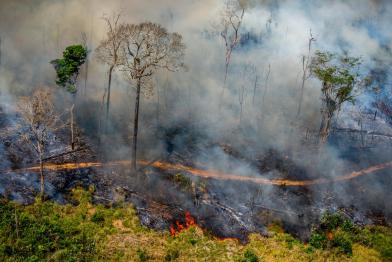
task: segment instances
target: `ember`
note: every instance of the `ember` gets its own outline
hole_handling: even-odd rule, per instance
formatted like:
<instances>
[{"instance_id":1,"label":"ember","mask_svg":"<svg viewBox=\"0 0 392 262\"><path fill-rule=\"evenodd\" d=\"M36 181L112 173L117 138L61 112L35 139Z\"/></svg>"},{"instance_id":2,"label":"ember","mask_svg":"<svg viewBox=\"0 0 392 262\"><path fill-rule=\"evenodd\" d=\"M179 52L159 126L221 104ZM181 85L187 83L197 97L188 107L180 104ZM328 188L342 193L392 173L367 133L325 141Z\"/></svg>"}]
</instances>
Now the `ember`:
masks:
<instances>
[{"instance_id":1,"label":"ember","mask_svg":"<svg viewBox=\"0 0 392 262\"><path fill-rule=\"evenodd\" d=\"M175 223L170 226L170 232L171 236L175 236L179 233L195 225L196 225L195 219L192 216L189 211L186 211L185 214L185 225L181 224L181 222L177 220Z\"/></svg>"},{"instance_id":2,"label":"ember","mask_svg":"<svg viewBox=\"0 0 392 262\"><path fill-rule=\"evenodd\" d=\"M262 177L251 177L225 173L215 170L198 169L180 164L174 164L165 162L157 161L150 163L146 161L138 161L141 166L149 166L163 170L179 170L187 172L195 176L206 178L210 178L222 180L229 180L251 182L258 184L279 186L284 187L288 186L303 187L351 180L366 175L371 174L384 169L388 169L392 167L392 161L376 165L357 171L346 174L333 178L320 178L312 180L297 180L275 179L270 179ZM44 169L50 171L57 171L78 169L95 167L126 166L130 164L130 161L122 160L105 163L98 162L66 163L61 164L47 163L44 164ZM38 166L34 166L32 167L5 171L5 173L16 172L38 172L40 167Z\"/></svg>"}]
</instances>

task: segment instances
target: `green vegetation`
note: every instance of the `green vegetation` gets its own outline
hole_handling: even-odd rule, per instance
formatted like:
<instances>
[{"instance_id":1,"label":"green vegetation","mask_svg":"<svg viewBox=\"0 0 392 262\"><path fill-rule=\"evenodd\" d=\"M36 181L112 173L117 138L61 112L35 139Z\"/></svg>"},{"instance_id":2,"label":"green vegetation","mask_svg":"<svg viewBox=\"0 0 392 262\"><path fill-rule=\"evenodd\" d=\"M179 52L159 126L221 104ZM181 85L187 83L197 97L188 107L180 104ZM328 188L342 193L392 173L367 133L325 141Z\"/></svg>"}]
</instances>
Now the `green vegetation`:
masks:
<instances>
[{"instance_id":1,"label":"green vegetation","mask_svg":"<svg viewBox=\"0 0 392 262\"><path fill-rule=\"evenodd\" d=\"M333 250L339 253L345 254L348 256L352 256L354 243L359 243L363 245L374 249L379 252L383 260L388 261L392 261L392 229L390 228L378 226L372 226L360 227L355 225L348 219L339 213L327 213L322 216L319 226L313 230L309 244L318 249Z\"/></svg>"},{"instance_id":2,"label":"green vegetation","mask_svg":"<svg viewBox=\"0 0 392 262\"><path fill-rule=\"evenodd\" d=\"M325 142L330 133L331 121L335 114L340 111L342 105L346 102L354 103L355 99L354 94L355 89L360 81L359 67L361 63L360 58L352 57L348 56L347 53L340 55L328 52L316 51L311 63L310 68L312 75L314 76L322 82L322 89L321 87L323 105L321 110L322 112L322 120L320 128L320 142Z\"/></svg>"},{"instance_id":3,"label":"green vegetation","mask_svg":"<svg viewBox=\"0 0 392 262\"><path fill-rule=\"evenodd\" d=\"M390 261L392 256L392 232L390 228L373 226L361 228L354 225L339 215L326 214L315 231L309 245L301 242L278 229L271 237L264 237L258 234L250 235L248 244L243 245L234 239L220 239L213 237L194 225L173 237L167 232L158 232L141 226L135 211L131 206L124 204L114 207L105 207L101 205L92 205L90 201L92 190L88 191L77 189L72 193L77 205L60 205L53 202L42 202L39 198L33 205L23 206L3 200L0 203L0 261L234 261L239 262L248 261ZM331 231L333 238L327 236Z\"/></svg>"},{"instance_id":4,"label":"green vegetation","mask_svg":"<svg viewBox=\"0 0 392 262\"><path fill-rule=\"evenodd\" d=\"M50 61L54 66L56 70L57 76L56 84L67 89L68 92L73 93L77 93L76 82L80 68L80 66L84 64L86 60L87 56L87 48L81 45L73 45L67 47L63 53L63 58Z\"/></svg>"}]
</instances>

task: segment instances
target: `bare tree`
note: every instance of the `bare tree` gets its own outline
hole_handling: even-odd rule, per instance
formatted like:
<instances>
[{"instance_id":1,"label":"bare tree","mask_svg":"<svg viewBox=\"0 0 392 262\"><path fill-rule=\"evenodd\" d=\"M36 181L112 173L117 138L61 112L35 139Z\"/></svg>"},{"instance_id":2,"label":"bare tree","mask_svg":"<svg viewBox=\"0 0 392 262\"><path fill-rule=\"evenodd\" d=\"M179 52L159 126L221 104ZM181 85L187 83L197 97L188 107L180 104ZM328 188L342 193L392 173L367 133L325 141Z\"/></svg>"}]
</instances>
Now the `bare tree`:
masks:
<instances>
[{"instance_id":1,"label":"bare tree","mask_svg":"<svg viewBox=\"0 0 392 262\"><path fill-rule=\"evenodd\" d=\"M121 36L119 32L120 28L120 20L121 14L117 13L112 15L111 17L103 16L103 20L106 22L107 28L107 34L106 38L101 41L99 45L96 49L96 56L98 60L105 64L109 65L108 78L108 84L107 89L105 92L107 96L106 99L106 120L108 120L109 115L111 90L112 74L116 67L120 66L120 60L119 56L121 43Z\"/></svg>"},{"instance_id":2,"label":"bare tree","mask_svg":"<svg viewBox=\"0 0 392 262\"><path fill-rule=\"evenodd\" d=\"M248 89L249 88L253 85L253 80L255 75L256 75L256 67L251 63L245 63L240 73L241 83L239 86L238 94L240 110L239 119L239 125L242 125L244 107L246 100L247 93ZM256 87L254 86L253 88L254 96ZM254 100L254 97L251 99ZM254 85L258 84L256 83L254 84Z\"/></svg>"},{"instance_id":3,"label":"bare tree","mask_svg":"<svg viewBox=\"0 0 392 262\"><path fill-rule=\"evenodd\" d=\"M127 24L121 26L121 35L123 39L121 51L121 66L131 84L136 82L136 93L135 104L133 137L132 142L132 169L136 171L137 142L139 115L140 99L141 91L146 92L151 91L151 82L153 74L159 69L165 69L171 71L178 71L183 65L183 59L185 47L182 41L182 36L176 33L170 33L160 25L148 22L138 24Z\"/></svg>"},{"instance_id":4,"label":"bare tree","mask_svg":"<svg viewBox=\"0 0 392 262\"><path fill-rule=\"evenodd\" d=\"M54 138L53 133L61 127L59 124L59 116L56 114L54 106L51 92L47 89L42 88L35 91L31 97L22 97L18 103L18 107L20 114L27 126L25 131L21 133L21 137L27 144L31 146L38 156L40 165L40 192L42 198L44 194L44 181L43 160L47 151L47 147L51 140Z\"/></svg>"},{"instance_id":5,"label":"bare tree","mask_svg":"<svg viewBox=\"0 0 392 262\"><path fill-rule=\"evenodd\" d=\"M258 76L257 72L255 72L255 76L254 80L253 91L252 101L252 105L254 105L255 101L256 93L256 91L258 87L259 74Z\"/></svg>"},{"instance_id":6,"label":"bare tree","mask_svg":"<svg viewBox=\"0 0 392 262\"><path fill-rule=\"evenodd\" d=\"M310 78L311 74L310 70L309 69L310 64L311 48L312 42L316 41L312 34L312 32L310 29L310 34L308 42L308 51L307 55L302 56L302 79L300 92L300 96L297 113L297 118L300 115L303 101L304 92L305 84L306 80Z\"/></svg>"},{"instance_id":7,"label":"bare tree","mask_svg":"<svg viewBox=\"0 0 392 262\"><path fill-rule=\"evenodd\" d=\"M85 63L85 67L84 86L84 95L86 95L87 84L88 80L89 60L89 56L90 50L88 48L88 43L87 34L84 32L81 33L82 41L83 45L86 50L87 50L87 54Z\"/></svg>"},{"instance_id":8,"label":"bare tree","mask_svg":"<svg viewBox=\"0 0 392 262\"><path fill-rule=\"evenodd\" d=\"M2 54L2 46L3 48L2 43L2 39L0 35L0 69L2 65L2 57L3 59Z\"/></svg>"},{"instance_id":9,"label":"bare tree","mask_svg":"<svg viewBox=\"0 0 392 262\"><path fill-rule=\"evenodd\" d=\"M264 113L265 105L265 100L267 93L269 84L271 69L271 64L268 64L268 69L265 76L265 81L263 93L262 98L262 113Z\"/></svg>"},{"instance_id":10,"label":"bare tree","mask_svg":"<svg viewBox=\"0 0 392 262\"><path fill-rule=\"evenodd\" d=\"M230 63L233 50L237 47L240 42L241 36L239 31L242 23L245 12L245 8L242 6L240 6L238 1L228 0L225 4L225 6L220 16L220 20L217 26L221 36L224 41L225 47L225 68L224 83L223 83L221 99L224 95L228 73Z\"/></svg>"}]
</instances>

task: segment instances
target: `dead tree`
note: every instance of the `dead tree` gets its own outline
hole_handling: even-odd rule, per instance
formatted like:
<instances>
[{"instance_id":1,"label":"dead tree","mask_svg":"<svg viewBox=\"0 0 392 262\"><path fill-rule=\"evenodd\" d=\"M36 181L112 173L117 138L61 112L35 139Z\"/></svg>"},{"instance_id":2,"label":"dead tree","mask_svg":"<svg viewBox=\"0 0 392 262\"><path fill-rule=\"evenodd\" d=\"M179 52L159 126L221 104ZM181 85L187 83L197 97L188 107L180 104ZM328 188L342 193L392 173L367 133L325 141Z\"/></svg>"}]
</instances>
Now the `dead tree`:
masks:
<instances>
[{"instance_id":1,"label":"dead tree","mask_svg":"<svg viewBox=\"0 0 392 262\"><path fill-rule=\"evenodd\" d=\"M241 71L241 84L239 85L238 96L240 109L239 118L239 125L241 126L243 118L244 105L245 105L247 93L247 89L251 87L253 83L253 79L256 74L256 68L254 65L250 63L246 63L243 67ZM255 88L257 87L254 87L254 94L255 92ZM254 96L253 99L254 101Z\"/></svg>"},{"instance_id":2,"label":"dead tree","mask_svg":"<svg viewBox=\"0 0 392 262\"><path fill-rule=\"evenodd\" d=\"M258 87L258 77L259 77L257 73L255 73L255 78L253 88L253 95L252 100L252 104L253 106L255 102L256 92L256 91Z\"/></svg>"},{"instance_id":3,"label":"dead tree","mask_svg":"<svg viewBox=\"0 0 392 262\"><path fill-rule=\"evenodd\" d=\"M121 59L121 70L124 71L127 78L131 83L136 85L135 109L134 114L132 146L132 169L136 171L137 145L140 101L141 92L148 93L152 88L151 83L152 77L158 69L165 69L171 71L177 71L184 66L182 61L184 54L185 46L182 41L182 36L176 33L170 33L160 25L148 22L138 24L130 24L122 25L120 30L122 38Z\"/></svg>"},{"instance_id":4,"label":"dead tree","mask_svg":"<svg viewBox=\"0 0 392 262\"><path fill-rule=\"evenodd\" d=\"M3 59L2 54L3 56L2 51L2 46L3 48L2 43L2 39L0 36L0 69L2 66L2 61L3 63L2 57Z\"/></svg>"},{"instance_id":5,"label":"dead tree","mask_svg":"<svg viewBox=\"0 0 392 262\"><path fill-rule=\"evenodd\" d=\"M87 34L84 32L81 33L82 41L82 42L84 46L87 51L87 54L85 64L84 87L84 95L86 95L87 86L88 78L89 62L89 58L88 54L90 53L90 49L89 51L88 46Z\"/></svg>"},{"instance_id":6,"label":"dead tree","mask_svg":"<svg viewBox=\"0 0 392 262\"><path fill-rule=\"evenodd\" d=\"M55 111L51 92L47 89L37 89L31 97L22 97L18 103L18 107L20 114L26 125L26 129L22 129L21 137L25 143L31 146L36 153L40 164L40 194L42 198L45 192L44 185L44 158L47 153L47 147L51 140L54 139L54 132L60 128L59 121L59 117Z\"/></svg>"},{"instance_id":7,"label":"dead tree","mask_svg":"<svg viewBox=\"0 0 392 262\"><path fill-rule=\"evenodd\" d=\"M305 83L310 77L311 75L309 69L310 64L311 48L312 42L316 41L312 34L312 32L310 29L310 36L308 42L308 51L307 55L302 56L302 79L300 92L300 96L297 113L296 117L298 118L300 116L303 100L304 93Z\"/></svg>"},{"instance_id":8,"label":"dead tree","mask_svg":"<svg viewBox=\"0 0 392 262\"><path fill-rule=\"evenodd\" d=\"M119 56L122 37L119 32L120 28L120 20L121 14L119 13L117 14L113 14L111 17L103 16L103 19L106 23L107 29L107 33L106 38L101 41L99 45L96 49L96 56L98 60L105 64L109 66L108 75L108 83L107 88L105 92L107 96L106 97L106 122L108 121L109 115L110 104L111 88L112 76L113 72L120 64L120 60Z\"/></svg>"},{"instance_id":9,"label":"dead tree","mask_svg":"<svg viewBox=\"0 0 392 262\"><path fill-rule=\"evenodd\" d=\"M246 95L246 88L245 84L241 84L243 85L240 85L239 96L240 114L239 112L239 124L241 127L242 122L243 108Z\"/></svg>"},{"instance_id":10,"label":"dead tree","mask_svg":"<svg viewBox=\"0 0 392 262\"><path fill-rule=\"evenodd\" d=\"M265 107L265 99L267 94L269 83L270 76L271 70L271 66L272 65L268 64L268 69L265 76L264 88L262 98L262 113L264 113Z\"/></svg>"},{"instance_id":11,"label":"dead tree","mask_svg":"<svg viewBox=\"0 0 392 262\"><path fill-rule=\"evenodd\" d=\"M222 92L221 99L223 99L224 93L225 91L229 67L233 50L237 47L240 42L241 37L240 33L240 29L243 19L245 12L245 8L239 5L238 1L230 0L226 2L225 7L222 11L220 18L219 25L217 26L225 45L225 67L224 82L222 88Z\"/></svg>"}]
</instances>

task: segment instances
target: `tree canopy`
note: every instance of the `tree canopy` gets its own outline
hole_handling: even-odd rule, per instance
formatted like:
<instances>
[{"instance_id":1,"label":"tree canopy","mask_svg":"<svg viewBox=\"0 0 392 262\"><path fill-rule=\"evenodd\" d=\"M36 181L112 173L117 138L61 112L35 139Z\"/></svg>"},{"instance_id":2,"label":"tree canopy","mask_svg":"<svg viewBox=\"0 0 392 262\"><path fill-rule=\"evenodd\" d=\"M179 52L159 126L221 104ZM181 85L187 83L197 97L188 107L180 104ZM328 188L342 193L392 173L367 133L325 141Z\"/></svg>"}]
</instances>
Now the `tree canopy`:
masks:
<instances>
[{"instance_id":1,"label":"tree canopy","mask_svg":"<svg viewBox=\"0 0 392 262\"><path fill-rule=\"evenodd\" d=\"M71 93L76 93L77 89L75 85L79 72L81 65L85 63L87 56L87 48L82 45L78 44L79 45L72 45L67 47L63 53L63 58L51 61L55 68L57 75L56 84L67 89Z\"/></svg>"}]
</instances>

